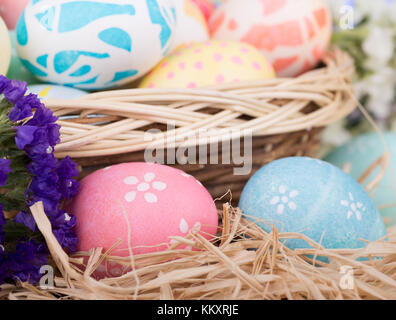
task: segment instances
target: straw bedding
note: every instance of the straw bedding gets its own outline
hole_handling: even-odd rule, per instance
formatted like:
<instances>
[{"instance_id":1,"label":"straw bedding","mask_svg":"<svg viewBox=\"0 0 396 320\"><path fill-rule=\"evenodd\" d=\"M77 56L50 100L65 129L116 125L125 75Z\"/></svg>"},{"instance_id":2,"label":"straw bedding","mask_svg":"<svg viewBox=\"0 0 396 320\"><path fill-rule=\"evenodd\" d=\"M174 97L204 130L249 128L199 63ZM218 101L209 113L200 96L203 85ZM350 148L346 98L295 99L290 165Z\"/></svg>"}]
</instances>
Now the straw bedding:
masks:
<instances>
[{"instance_id":1,"label":"straw bedding","mask_svg":"<svg viewBox=\"0 0 396 320\"><path fill-rule=\"evenodd\" d=\"M193 245L198 251L177 250L178 243L166 251L123 258L110 257L107 253L103 255L100 248L87 253L78 253L72 257L68 257L59 246L51 231L50 225L40 203L31 208L41 232L44 234L59 273L55 278L55 288L43 289L23 283L15 286L4 286L0 292L0 298L15 299L120 299L163 299L167 300L198 299L240 300L247 299L389 299L396 298L396 229L389 231L389 240L370 243L363 249L351 249L327 250L301 234L280 233L275 229L270 233L266 233L251 220L244 216L241 211L226 204L219 216L221 220L221 231L213 242L207 241L202 235L191 233L185 238L175 237L179 244ZM130 272L118 278L109 278L98 281L89 276L104 258L131 268ZM283 243L286 239L296 238L305 239L311 248L307 249L290 250ZM342 286L346 268L353 269L352 287ZM84 272L79 267L84 256L90 256ZM330 258L329 265L317 260L317 255ZM356 261L357 257L367 257L366 261Z\"/></svg>"}]
</instances>

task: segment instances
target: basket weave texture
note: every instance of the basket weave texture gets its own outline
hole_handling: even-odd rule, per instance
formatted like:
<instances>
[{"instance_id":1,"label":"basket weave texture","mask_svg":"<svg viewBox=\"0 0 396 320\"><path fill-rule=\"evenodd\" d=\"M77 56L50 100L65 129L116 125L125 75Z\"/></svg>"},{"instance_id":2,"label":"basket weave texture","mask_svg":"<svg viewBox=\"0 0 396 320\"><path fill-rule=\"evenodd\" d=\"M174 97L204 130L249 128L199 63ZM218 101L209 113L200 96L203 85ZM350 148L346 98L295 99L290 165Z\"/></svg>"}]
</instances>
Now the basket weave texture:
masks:
<instances>
[{"instance_id":1,"label":"basket weave texture","mask_svg":"<svg viewBox=\"0 0 396 320\"><path fill-rule=\"evenodd\" d=\"M279 158L290 156L312 155L319 143L318 134L322 128L346 116L356 107L351 80L354 70L353 60L347 54L337 48L333 48L324 59L322 67L315 69L296 78L279 78L254 82L235 83L201 89L129 89L106 91L91 94L75 100L47 100L46 105L51 108L60 119L62 142L56 147L56 156L61 157L69 155L85 169L82 176L101 166L131 161L146 161L145 150L164 150L167 156L168 151L182 147L188 148L207 146L207 160L215 152L219 156L217 164L208 160L204 163L198 159L175 162L175 166L193 175L205 185L214 197L218 197L231 190L235 201L249 177L259 168L265 164ZM240 166L224 150L222 143L240 140L242 147L247 136L252 136L252 169L249 174L235 175L234 168ZM214 151L209 146L221 141L219 149ZM148 138L147 133L150 128L158 130ZM167 157L163 163L173 165Z\"/></svg>"}]
</instances>

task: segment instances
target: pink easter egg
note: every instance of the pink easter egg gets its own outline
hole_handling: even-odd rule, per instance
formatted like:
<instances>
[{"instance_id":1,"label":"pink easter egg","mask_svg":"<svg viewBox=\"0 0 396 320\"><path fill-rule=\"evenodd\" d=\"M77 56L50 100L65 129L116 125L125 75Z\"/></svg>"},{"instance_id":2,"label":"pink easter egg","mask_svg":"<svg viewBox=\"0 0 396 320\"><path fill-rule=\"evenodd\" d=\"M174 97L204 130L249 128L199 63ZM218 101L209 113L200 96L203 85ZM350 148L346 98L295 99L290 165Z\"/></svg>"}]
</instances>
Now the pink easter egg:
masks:
<instances>
[{"instance_id":1,"label":"pink easter egg","mask_svg":"<svg viewBox=\"0 0 396 320\"><path fill-rule=\"evenodd\" d=\"M187 236L190 231L198 232L209 240L215 236L218 225L218 217L216 207L212 198L202 184L193 177L177 169L163 165L144 163L124 163L96 171L82 180L80 190L68 209L77 217L76 233L79 239L78 251L88 251L93 248L101 247L105 250L110 249L119 239L123 242L110 254L114 256L129 256L129 247L134 255L166 250L172 242L169 236ZM193 249L182 245L180 248Z\"/></svg>"},{"instance_id":2,"label":"pink easter egg","mask_svg":"<svg viewBox=\"0 0 396 320\"><path fill-rule=\"evenodd\" d=\"M212 39L240 41L248 43L261 50L273 66L278 76L283 77L294 77L315 67L327 51L330 41L332 30L332 18L326 0L306 0L302 1L290 0L249 0L247 5L246 1L234 0L226 0L216 10L208 23Z\"/></svg>"},{"instance_id":3,"label":"pink easter egg","mask_svg":"<svg viewBox=\"0 0 396 320\"><path fill-rule=\"evenodd\" d=\"M22 12L30 0L1 0L0 3L0 15L4 20L9 30L14 30L18 21L19 18L22 13Z\"/></svg>"}]
</instances>

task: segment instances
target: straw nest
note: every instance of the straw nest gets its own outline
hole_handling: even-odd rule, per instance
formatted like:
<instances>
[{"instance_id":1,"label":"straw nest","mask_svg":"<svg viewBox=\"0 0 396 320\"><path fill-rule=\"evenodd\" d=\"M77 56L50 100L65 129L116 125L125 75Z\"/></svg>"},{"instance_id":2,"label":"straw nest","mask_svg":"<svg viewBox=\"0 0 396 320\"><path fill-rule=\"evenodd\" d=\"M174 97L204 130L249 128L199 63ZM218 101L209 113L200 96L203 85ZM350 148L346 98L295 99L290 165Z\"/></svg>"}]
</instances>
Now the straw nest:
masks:
<instances>
[{"instance_id":1,"label":"straw nest","mask_svg":"<svg viewBox=\"0 0 396 320\"><path fill-rule=\"evenodd\" d=\"M140 300L155 299L171 300L194 299L238 300L251 299L396 299L396 229L389 231L389 241L379 241L372 243L361 249L350 249L328 250L301 234L280 233L275 229L270 233L266 233L253 221L244 216L241 211L226 204L220 215L222 222L222 230L214 242L209 242L200 234L191 232L186 238L173 237L178 242L166 251L123 258L111 257L109 252L102 254L102 249L98 248L88 253L78 253L70 257L62 250L51 231L51 227L40 203L32 207L34 217L49 246L54 263L59 271L52 288L42 288L21 282L18 286L4 285L0 293L0 298L15 299L83 299L122 299ZM131 270L124 275L117 278L109 278L98 281L90 276L103 260L120 264ZM282 241L296 238L303 239L311 246L307 249L289 250ZM200 250L194 251L176 249L181 244L188 244ZM329 257L330 263L326 264L317 259L318 256ZM83 257L90 257L82 269ZM365 262L357 261L357 257L367 257Z\"/></svg>"}]
</instances>

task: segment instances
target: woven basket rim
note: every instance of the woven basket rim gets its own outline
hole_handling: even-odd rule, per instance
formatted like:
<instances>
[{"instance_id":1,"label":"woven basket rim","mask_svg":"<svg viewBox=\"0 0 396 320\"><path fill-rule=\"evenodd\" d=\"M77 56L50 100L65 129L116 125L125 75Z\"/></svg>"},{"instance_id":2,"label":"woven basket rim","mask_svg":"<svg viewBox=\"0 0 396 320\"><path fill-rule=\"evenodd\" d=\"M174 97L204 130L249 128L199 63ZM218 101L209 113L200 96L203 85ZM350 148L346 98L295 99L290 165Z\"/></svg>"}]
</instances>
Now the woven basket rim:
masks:
<instances>
[{"instance_id":1,"label":"woven basket rim","mask_svg":"<svg viewBox=\"0 0 396 320\"><path fill-rule=\"evenodd\" d=\"M175 147L182 145L186 136L200 132L199 139L194 142L195 145L207 144L209 136L221 141L242 137L248 134L255 136L277 135L326 126L344 117L354 110L357 104L353 93L352 78L354 71L353 60L348 54L334 46L323 60L325 66L315 69L295 78L278 78L258 81L224 84L206 88L186 89L126 89L105 91L89 94L78 99L66 100L49 99L44 102L60 118L58 122L61 126L61 142L56 148L56 156L77 158L115 155L145 150L156 141L160 144L164 138L173 137ZM174 128L155 134L148 142L145 136L148 127L158 125L164 126L173 123ZM306 111L307 106L314 106L311 112ZM217 130L215 134L209 134L210 130ZM208 107L215 112L207 113ZM203 129L207 130L207 134L202 134Z\"/></svg>"}]
</instances>

